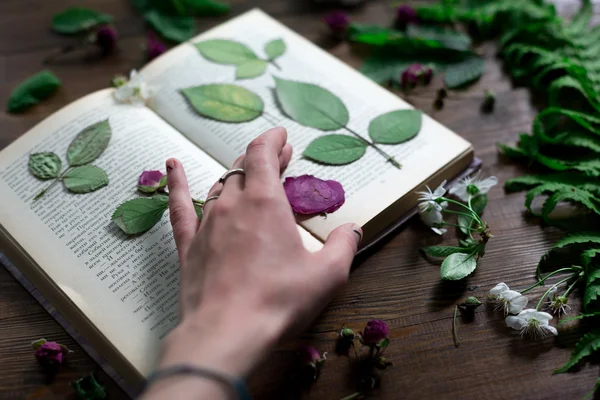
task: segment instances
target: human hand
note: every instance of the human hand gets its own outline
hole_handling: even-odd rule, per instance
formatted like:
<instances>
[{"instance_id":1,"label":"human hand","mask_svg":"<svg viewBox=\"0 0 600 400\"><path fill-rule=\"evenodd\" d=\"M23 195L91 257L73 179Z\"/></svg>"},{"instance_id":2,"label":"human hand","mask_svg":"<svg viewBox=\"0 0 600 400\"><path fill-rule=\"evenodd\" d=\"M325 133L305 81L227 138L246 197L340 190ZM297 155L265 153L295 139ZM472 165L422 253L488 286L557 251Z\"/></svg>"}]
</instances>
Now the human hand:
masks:
<instances>
[{"instance_id":1,"label":"human hand","mask_svg":"<svg viewBox=\"0 0 600 400\"><path fill-rule=\"evenodd\" d=\"M352 224L340 226L330 234L322 250L312 254L303 247L292 211L280 180L280 173L289 163L292 151L284 128L273 128L250 143L245 154L235 161L233 168L244 168L245 175L232 175L222 184L216 183L207 196L219 195L219 199L206 203L203 219L199 222L192 205L187 181L182 165L174 159L167 160L170 215L181 265L180 324L164 341L161 367L183 362L210 368L239 377L246 376L280 337L294 327L303 326L313 320L335 291L347 281L349 271L361 234L360 228Z\"/></svg>"}]
</instances>

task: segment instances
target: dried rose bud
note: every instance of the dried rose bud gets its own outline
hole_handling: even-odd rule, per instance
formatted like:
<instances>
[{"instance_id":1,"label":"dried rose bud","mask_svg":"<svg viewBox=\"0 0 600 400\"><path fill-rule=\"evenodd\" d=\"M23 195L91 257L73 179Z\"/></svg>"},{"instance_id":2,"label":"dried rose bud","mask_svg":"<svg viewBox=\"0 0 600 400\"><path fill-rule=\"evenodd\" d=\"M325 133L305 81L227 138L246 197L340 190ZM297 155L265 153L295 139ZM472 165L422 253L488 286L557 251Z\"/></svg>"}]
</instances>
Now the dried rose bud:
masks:
<instances>
[{"instance_id":1,"label":"dried rose bud","mask_svg":"<svg viewBox=\"0 0 600 400\"><path fill-rule=\"evenodd\" d=\"M147 60L150 61L164 53L167 49L166 45L163 42L162 43L154 32L150 30L147 35L147 45L146 49L147 53Z\"/></svg>"},{"instance_id":2,"label":"dried rose bud","mask_svg":"<svg viewBox=\"0 0 600 400\"><path fill-rule=\"evenodd\" d=\"M117 42L118 38L118 34L117 30L113 27L108 25L104 25L97 29L94 36L93 42L101 48L104 54L109 54L115 49Z\"/></svg>"},{"instance_id":3,"label":"dried rose bud","mask_svg":"<svg viewBox=\"0 0 600 400\"><path fill-rule=\"evenodd\" d=\"M418 63L414 63L416 64L412 64L402 72L401 77L401 84L404 89L408 89L416 87L419 84L428 84L431 80L433 76L433 71L431 68Z\"/></svg>"},{"instance_id":4,"label":"dried rose bud","mask_svg":"<svg viewBox=\"0 0 600 400\"><path fill-rule=\"evenodd\" d=\"M446 98L448 94L446 89L444 88L440 88L437 92L437 98L442 100Z\"/></svg>"},{"instance_id":5,"label":"dried rose bud","mask_svg":"<svg viewBox=\"0 0 600 400\"><path fill-rule=\"evenodd\" d=\"M327 352L324 352L321 356L314 346L303 346L299 352L299 356L301 365L306 368L311 372L311 376L313 380L317 379L320 369L324 364L326 360Z\"/></svg>"},{"instance_id":6,"label":"dried rose bud","mask_svg":"<svg viewBox=\"0 0 600 400\"><path fill-rule=\"evenodd\" d=\"M335 11L328 14L324 19L324 21L328 26L332 33L339 36L343 36L346 32L350 24L350 20L349 16L345 13L341 11Z\"/></svg>"},{"instance_id":7,"label":"dried rose bud","mask_svg":"<svg viewBox=\"0 0 600 400\"><path fill-rule=\"evenodd\" d=\"M160 189L164 188L167 183L167 176L161 172L157 170L149 170L147 171L143 171L139 178L138 185L138 190L147 193L153 193Z\"/></svg>"},{"instance_id":8,"label":"dried rose bud","mask_svg":"<svg viewBox=\"0 0 600 400\"><path fill-rule=\"evenodd\" d=\"M384 370L393 365L393 363L382 356L375 358L374 363L375 367L380 370Z\"/></svg>"},{"instance_id":9,"label":"dried rose bud","mask_svg":"<svg viewBox=\"0 0 600 400\"><path fill-rule=\"evenodd\" d=\"M64 360L64 354L68 351L65 347L61 345L56 342L49 342L44 339L40 339L40 340L32 343L35 350L35 356L38 361L43 367L54 370L58 369Z\"/></svg>"},{"instance_id":10,"label":"dried rose bud","mask_svg":"<svg viewBox=\"0 0 600 400\"><path fill-rule=\"evenodd\" d=\"M352 341L355 337L355 334L353 330L349 328L342 328L339 334L340 337L344 339L352 339Z\"/></svg>"},{"instance_id":11,"label":"dried rose bud","mask_svg":"<svg viewBox=\"0 0 600 400\"><path fill-rule=\"evenodd\" d=\"M397 28L404 30L408 24L414 23L418 23L419 21L416 10L412 7L408 5L400 5L396 10L396 18L395 23Z\"/></svg>"},{"instance_id":12,"label":"dried rose bud","mask_svg":"<svg viewBox=\"0 0 600 400\"><path fill-rule=\"evenodd\" d=\"M481 107L484 112L492 112L494 107L496 96L494 91L485 89L487 90L484 90L484 99Z\"/></svg>"},{"instance_id":13,"label":"dried rose bud","mask_svg":"<svg viewBox=\"0 0 600 400\"><path fill-rule=\"evenodd\" d=\"M306 215L312 215L322 213L332 213L341 207L345 201L345 193L343 187L339 182L331 180L324 181L311 175L303 175L298 177L287 177L283 185L286 194L294 213Z\"/></svg>"},{"instance_id":14,"label":"dried rose bud","mask_svg":"<svg viewBox=\"0 0 600 400\"><path fill-rule=\"evenodd\" d=\"M377 345L381 342L386 339L389 333L389 329L387 323L381 320L372 320L368 321L361 335L361 342L366 345Z\"/></svg>"},{"instance_id":15,"label":"dried rose bud","mask_svg":"<svg viewBox=\"0 0 600 400\"><path fill-rule=\"evenodd\" d=\"M443 109L444 105L444 101L442 99L438 98L437 100L436 98L433 104L434 109L439 111L439 110Z\"/></svg>"}]
</instances>

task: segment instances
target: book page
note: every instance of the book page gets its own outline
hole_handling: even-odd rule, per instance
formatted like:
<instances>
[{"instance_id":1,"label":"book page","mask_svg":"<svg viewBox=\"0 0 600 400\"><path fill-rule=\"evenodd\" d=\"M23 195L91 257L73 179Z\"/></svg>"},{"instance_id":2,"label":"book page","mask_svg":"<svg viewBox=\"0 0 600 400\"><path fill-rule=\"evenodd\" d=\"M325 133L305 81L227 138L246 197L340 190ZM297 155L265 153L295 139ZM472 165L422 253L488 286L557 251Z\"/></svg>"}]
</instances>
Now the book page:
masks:
<instances>
[{"instance_id":1,"label":"book page","mask_svg":"<svg viewBox=\"0 0 600 400\"><path fill-rule=\"evenodd\" d=\"M349 128L367 139L369 122L377 116L393 110L413 108L410 105L258 10L254 10L185 43L157 59L142 71L156 91L149 106L196 144L228 168L237 156L242 153L250 140L273 126L282 126L287 129L289 141L295 149L293 159L286 173L287 177L310 173L322 179L334 179L341 182L346 192L346 204L326 218L317 215L301 223L322 240L339 224L350 222L364 225L398 199L410 192L444 166L470 150L470 144L425 114L421 130L414 139L398 145L379 145L384 151L393 156L404 166L398 170L370 147L360 160L346 166L333 166L321 165L302 158L301 154L312 140L329 133L352 134L347 131L325 132L303 126L286 117L275 103L273 76L319 85L329 90L343 100L350 114ZM184 88L213 83L233 83L257 93L264 101L266 114L252 121L238 124L224 123L201 117L193 111L179 91ZM270 40L283 38L288 50L275 61L281 69L269 64L265 75L252 79L235 81L235 67L213 63L205 59L191 43L211 38L231 39L245 44L260 57L266 57L263 48Z\"/></svg>"},{"instance_id":2,"label":"book page","mask_svg":"<svg viewBox=\"0 0 600 400\"><path fill-rule=\"evenodd\" d=\"M111 220L111 215L120 203L139 196L135 190L140 172L147 169L164 170L164 161L170 157L177 157L185 166L192 194L196 198L203 199L211 186L226 169L192 144L148 108L113 103L110 89L89 95L51 116L0 153L0 184L3 188L0 200L0 223L45 272L122 354L144 375L152 366L159 350L159 342L178 321L179 268L178 258L167 211L159 223L142 235L128 238ZM53 150L66 163L67 146L84 127L107 118L112 129L112 137L105 152L91 164L102 168L108 173L110 184L92 193L72 195L59 182L38 200L32 201L33 196L49 183L35 179L27 170L29 153Z\"/></svg>"}]
</instances>

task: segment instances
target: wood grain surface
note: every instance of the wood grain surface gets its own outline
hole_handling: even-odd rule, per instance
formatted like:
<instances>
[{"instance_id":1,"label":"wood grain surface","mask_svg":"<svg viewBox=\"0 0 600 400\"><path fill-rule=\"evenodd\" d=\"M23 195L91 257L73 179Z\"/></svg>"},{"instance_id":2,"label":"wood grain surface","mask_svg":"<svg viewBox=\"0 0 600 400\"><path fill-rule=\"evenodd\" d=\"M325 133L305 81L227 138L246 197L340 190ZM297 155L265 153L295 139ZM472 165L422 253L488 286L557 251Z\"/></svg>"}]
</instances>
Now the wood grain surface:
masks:
<instances>
[{"instance_id":1,"label":"wood grain surface","mask_svg":"<svg viewBox=\"0 0 600 400\"><path fill-rule=\"evenodd\" d=\"M355 391L348 359L334 355L334 339L342 324L359 331L367 320L377 317L386 320L391 327L391 343L386 355L395 365L384 377L381 387L370 397L386 399L579 399L591 390L598 377L598 367L588 365L576 373L553 376L551 371L566 361L580 333L575 324L560 329L560 337L537 341L524 339L506 328L502 315L480 306L472 320L459 319L460 348L455 348L452 341L451 324L454 306L471 294L483 298L492 286L501 281L517 289L533 284L535 266L540 257L562 234L559 230L539 227L540 222L524 213L523 194L505 194L501 184L491 190L485 215L494 235L477 271L465 281L454 284L442 283L439 278L439 267L420 258L418 248L427 245L456 243L453 232L442 238L430 232L415 218L368 255L357 261L347 285L306 333L296 338L284 340L249 381L255 399L339 399ZM1 0L0 6L0 148L4 147L44 118L79 97L107 86L113 76L144 65L145 28L141 18L126 0ZM5 270L0 267L0 399L52 399L73 398L69 382L93 371L107 387L110 399L124 399L125 395ZM514 86L502 70L492 43L480 47L486 58L485 73L482 79L467 91L450 97L441 111L433 111L433 93L442 85L438 77L428 88L418 90L405 98L473 143L478 157L483 158L485 174L496 175L501 183L526 171L498 155L496 143L516 141L518 132L528 132L536 109L529 90ZM49 28L52 15L71 5L87 6L114 15L120 35L118 52L100 59L91 52L79 52L63 58L50 67L63 80L63 86L51 99L21 115L9 115L3 110L10 92L20 81L42 69L42 60L70 42L69 38L52 33ZM331 39L321 21L329 8L318 7L307 0L232 0L232 17L254 7L259 7L336 56L357 67L361 61L346 45ZM293 379L294 351L302 344L311 344L330 355L319 379L309 389L299 390ZM41 337L64 343L75 351L59 374L49 381L33 357L30 341ZM355 21L387 23L393 15L388 2L371 0L363 7L350 11ZM496 108L492 114L481 114L480 105L486 87L497 92ZM215 26L229 17L198 19L199 31ZM573 2L561 2L561 10L573 9ZM573 313L579 308L575 301Z\"/></svg>"}]
</instances>

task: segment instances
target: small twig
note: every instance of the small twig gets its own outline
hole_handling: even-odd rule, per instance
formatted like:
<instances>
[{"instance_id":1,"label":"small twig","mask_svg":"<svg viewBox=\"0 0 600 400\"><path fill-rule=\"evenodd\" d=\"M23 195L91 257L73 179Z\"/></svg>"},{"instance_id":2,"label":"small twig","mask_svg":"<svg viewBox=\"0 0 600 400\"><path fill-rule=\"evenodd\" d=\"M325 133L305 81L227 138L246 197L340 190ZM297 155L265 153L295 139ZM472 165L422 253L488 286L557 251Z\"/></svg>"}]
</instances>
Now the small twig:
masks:
<instances>
[{"instance_id":1,"label":"small twig","mask_svg":"<svg viewBox=\"0 0 600 400\"><path fill-rule=\"evenodd\" d=\"M400 169L403 166L397 161L396 161L394 157L388 154L377 146L376 144L366 139L359 134L348 127L343 125L343 129L344 128L355 136L362 141L373 148L380 154L388 160L391 164Z\"/></svg>"},{"instance_id":2,"label":"small twig","mask_svg":"<svg viewBox=\"0 0 600 400\"><path fill-rule=\"evenodd\" d=\"M66 175L66 173L72 169L72 167L69 167L64 170L59 177L55 178L53 182L45 188L43 189L38 193L37 193L33 199L34 201L42 197L46 192Z\"/></svg>"},{"instance_id":3,"label":"small twig","mask_svg":"<svg viewBox=\"0 0 600 400\"><path fill-rule=\"evenodd\" d=\"M456 305L455 308L453 315L453 325L452 330L453 334L453 338L455 346L456 347L458 348L460 344L458 339L457 332L457 326L456 324L457 314L459 307L460 306Z\"/></svg>"}]
</instances>

